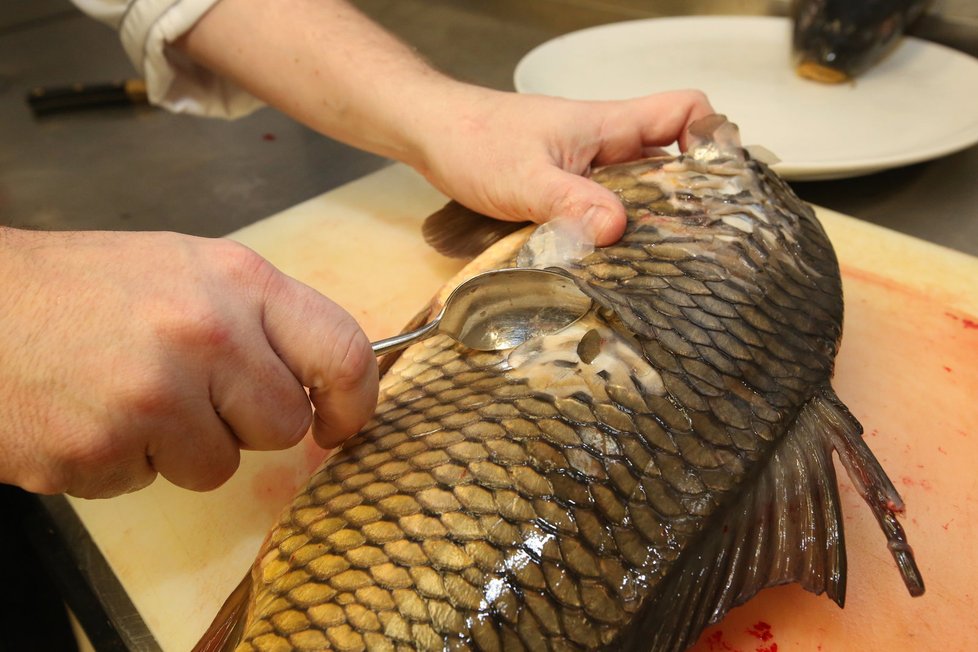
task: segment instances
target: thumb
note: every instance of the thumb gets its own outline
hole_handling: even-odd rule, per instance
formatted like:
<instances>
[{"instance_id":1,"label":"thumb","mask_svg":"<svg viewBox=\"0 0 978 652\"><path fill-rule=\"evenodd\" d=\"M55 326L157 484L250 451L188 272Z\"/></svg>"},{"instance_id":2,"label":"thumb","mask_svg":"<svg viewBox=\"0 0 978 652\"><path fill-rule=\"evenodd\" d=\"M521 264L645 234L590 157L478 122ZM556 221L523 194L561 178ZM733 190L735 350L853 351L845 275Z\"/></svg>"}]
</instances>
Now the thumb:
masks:
<instances>
[{"instance_id":1,"label":"thumb","mask_svg":"<svg viewBox=\"0 0 978 652\"><path fill-rule=\"evenodd\" d=\"M625 210L617 196L611 191L584 177L554 168L552 179L542 187L549 189L540 198L542 208L537 214L542 222L558 218L569 218L573 220L581 220L584 233L598 246L606 246L618 241L624 233L626 222Z\"/></svg>"},{"instance_id":2,"label":"thumb","mask_svg":"<svg viewBox=\"0 0 978 652\"><path fill-rule=\"evenodd\" d=\"M357 432L372 416L377 403L379 379L376 360L367 337L352 316L339 306L313 289L282 274L269 287L265 302L264 327L270 344L299 381L307 388L315 410L313 434L317 442L325 448L335 447Z\"/></svg>"}]
</instances>

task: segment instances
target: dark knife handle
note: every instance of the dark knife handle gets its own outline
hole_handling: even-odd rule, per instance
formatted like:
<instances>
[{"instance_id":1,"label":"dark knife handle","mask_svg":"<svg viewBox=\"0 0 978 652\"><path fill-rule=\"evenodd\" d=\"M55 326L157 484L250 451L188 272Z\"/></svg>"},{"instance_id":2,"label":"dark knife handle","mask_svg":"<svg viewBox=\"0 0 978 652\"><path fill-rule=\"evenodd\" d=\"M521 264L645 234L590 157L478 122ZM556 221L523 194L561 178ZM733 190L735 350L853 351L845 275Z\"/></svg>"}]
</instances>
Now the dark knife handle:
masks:
<instances>
[{"instance_id":1,"label":"dark knife handle","mask_svg":"<svg viewBox=\"0 0 978 652\"><path fill-rule=\"evenodd\" d=\"M123 105L145 104L147 100L145 83L137 78L120 82L89 84L76 84L68 86L34 88L28 93L26 100L34 115L39 116L59 112Z\"/></svg>"}]
</instances>

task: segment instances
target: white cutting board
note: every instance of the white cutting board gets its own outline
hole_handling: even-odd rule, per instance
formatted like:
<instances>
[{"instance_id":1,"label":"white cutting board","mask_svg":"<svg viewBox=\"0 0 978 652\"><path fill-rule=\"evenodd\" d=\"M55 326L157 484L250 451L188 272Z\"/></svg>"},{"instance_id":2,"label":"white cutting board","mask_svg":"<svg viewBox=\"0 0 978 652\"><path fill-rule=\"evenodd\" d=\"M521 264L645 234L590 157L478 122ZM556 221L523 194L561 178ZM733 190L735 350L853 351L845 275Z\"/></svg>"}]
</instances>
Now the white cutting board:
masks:
<instances>
[{"instance_id":1,"label":"white cutting board","mask_svg":"<svg viewBox=\"0 0 978 652\"><path fill-rule=\"evenodd\" d=\"M978 536L978 475L974 470L978 450L978 260L826 210L818 210L842 263L846 308L845 331L835 384L837 392L867 429L867 439L908 504L905 525L927 585L927 595L916 600L908 598L873 517L842 478L850 577L846 610L792 586L768 590L706 632L695 651L770 652L792 650L966 650L978 636L974 615L978 568L970 555ZM262 540L280 512L324 456L309 438L290 451L244 454L239 472L222 488L204 495L178 489L162 480L135 494L102 501L70 500L163 650L188 651L253 562ZM372 340L394 333L413 317L460 264L430 251L420 236L420 223L446 199L410 168L396 164L261 221L229 236L257 250L283 271L322 291L354 314Z\"/></svg>"}]
</instances>

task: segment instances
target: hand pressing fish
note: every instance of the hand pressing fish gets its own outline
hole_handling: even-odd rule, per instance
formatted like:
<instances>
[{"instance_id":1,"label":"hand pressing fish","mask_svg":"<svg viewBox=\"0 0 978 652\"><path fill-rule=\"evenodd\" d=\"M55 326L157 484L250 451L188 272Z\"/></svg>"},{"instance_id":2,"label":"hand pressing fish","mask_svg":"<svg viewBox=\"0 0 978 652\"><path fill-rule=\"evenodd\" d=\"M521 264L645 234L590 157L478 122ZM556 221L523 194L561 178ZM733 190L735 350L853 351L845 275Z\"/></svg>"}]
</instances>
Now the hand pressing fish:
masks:
<instances>
[{"instance_id":1,"label":"hand pressing fish","mask_svg":"<svg viewBox=\"0 0 978 652\"><path fill-rule=\"evenodd\" d=\"M441 335L405 349L382 378L380 401L374 421L323 464L271 532L249 576L230 598L198 649L476 650L579 649L682 651L695 643L703 629L766 587L792 582L844 604L846 569L842 516L832 457L834 450L883 530L879 545L888 547L911 595L923 594L923 582L896 514L904 509L899 495L861 437L861 428L829 386L842 327L841 281L834 252L814 214L775 174L740 148L734 127L717 115L692 125L695 142L686 154L600 168L591 177L620 195L630 221L619 243L569 258L544 229L513 232L473 261L462 274L523 263L564 268L593 300L593 311L563 331L499 352L470 351ZM431 229L461 216L443 212Z\"/></svg>"},{"instance_id":2,"label":"hand pressing fish","mask_svg":"<svg viewBox=\"0 0 978 652\"><path fill-rule=\"evenodd\" d=\"M896 46L907 28L924 12L930 0L793 0L791 7L793 30L792 48L797 72L802 77L825 83L840 83L854 78L874 65Z\"/></svg>"}]
</instances>

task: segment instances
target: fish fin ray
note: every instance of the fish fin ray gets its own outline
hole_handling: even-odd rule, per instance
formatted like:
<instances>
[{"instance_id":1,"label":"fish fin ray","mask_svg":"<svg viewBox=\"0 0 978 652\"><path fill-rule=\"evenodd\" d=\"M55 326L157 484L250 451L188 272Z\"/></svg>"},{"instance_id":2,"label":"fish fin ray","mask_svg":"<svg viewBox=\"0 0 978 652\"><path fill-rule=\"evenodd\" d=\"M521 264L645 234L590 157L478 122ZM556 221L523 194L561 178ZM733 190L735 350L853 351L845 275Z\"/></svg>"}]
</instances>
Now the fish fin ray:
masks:
<instances>
[{"instance_id":1,"label":"fish fin ray","mask_svg":"<svg viewBox=\"0 0 978 652\"><path fill-rule=\"evenodd\" d=\"M694 644L706 627L719 621L730 609L744 603L764 588L796 582L815 594L825 593L842 607L847 576L841 508L832 458L832 444L822 420L825 400L818 395L802 408L794 424L747 489L715 514L703 537L682 553L672 572L664 579L616 643L615 649L639 651L678 652ZM859 428L854 419L846 426Z\"/></svg>"},{"instance_id":2,"label":"fish fin ray","mask_svg":"<svg viewBox=\"0 0 978 652\"><path fill-rule=\"evenodd\" d=\"M444 207L427 217L422 226L422 233L426 242L442 255L453 258L473 258L487 249L496 242L525 226L529 222L512 222L493 219L471 210L456 201L450 201Z\"/></svg>"},{"instance_id":3,"label":"fish fin ray","mask_svg":"<svg viewBox=\"0 0 978 652\"><path fill-rule=\"evenodd\" d=\"M215 617L212 623L195 646L192 652L228 652L235 649L244 632L244 626L247 616L252 586L252 574L250 570L229 596Z\"/></svg>"},{"instance_id":4,"label":"fish fin ray","mask_svg":"<svg viewBox=\"0 0 978 652\"><path fill-rule=\"evenodd\" d=\"M872 510L887 540L888 545L910 595L919 596L925 592L924 583L905 533L896 516L905 510L902 499L862 436L862 428L830 388L826 388L823 394L823 418L833 422L832 435L832 444L857 491ZM848 428L837 425L848 421L856 424L856 428Z\"/></svg>"}]
</instances>

